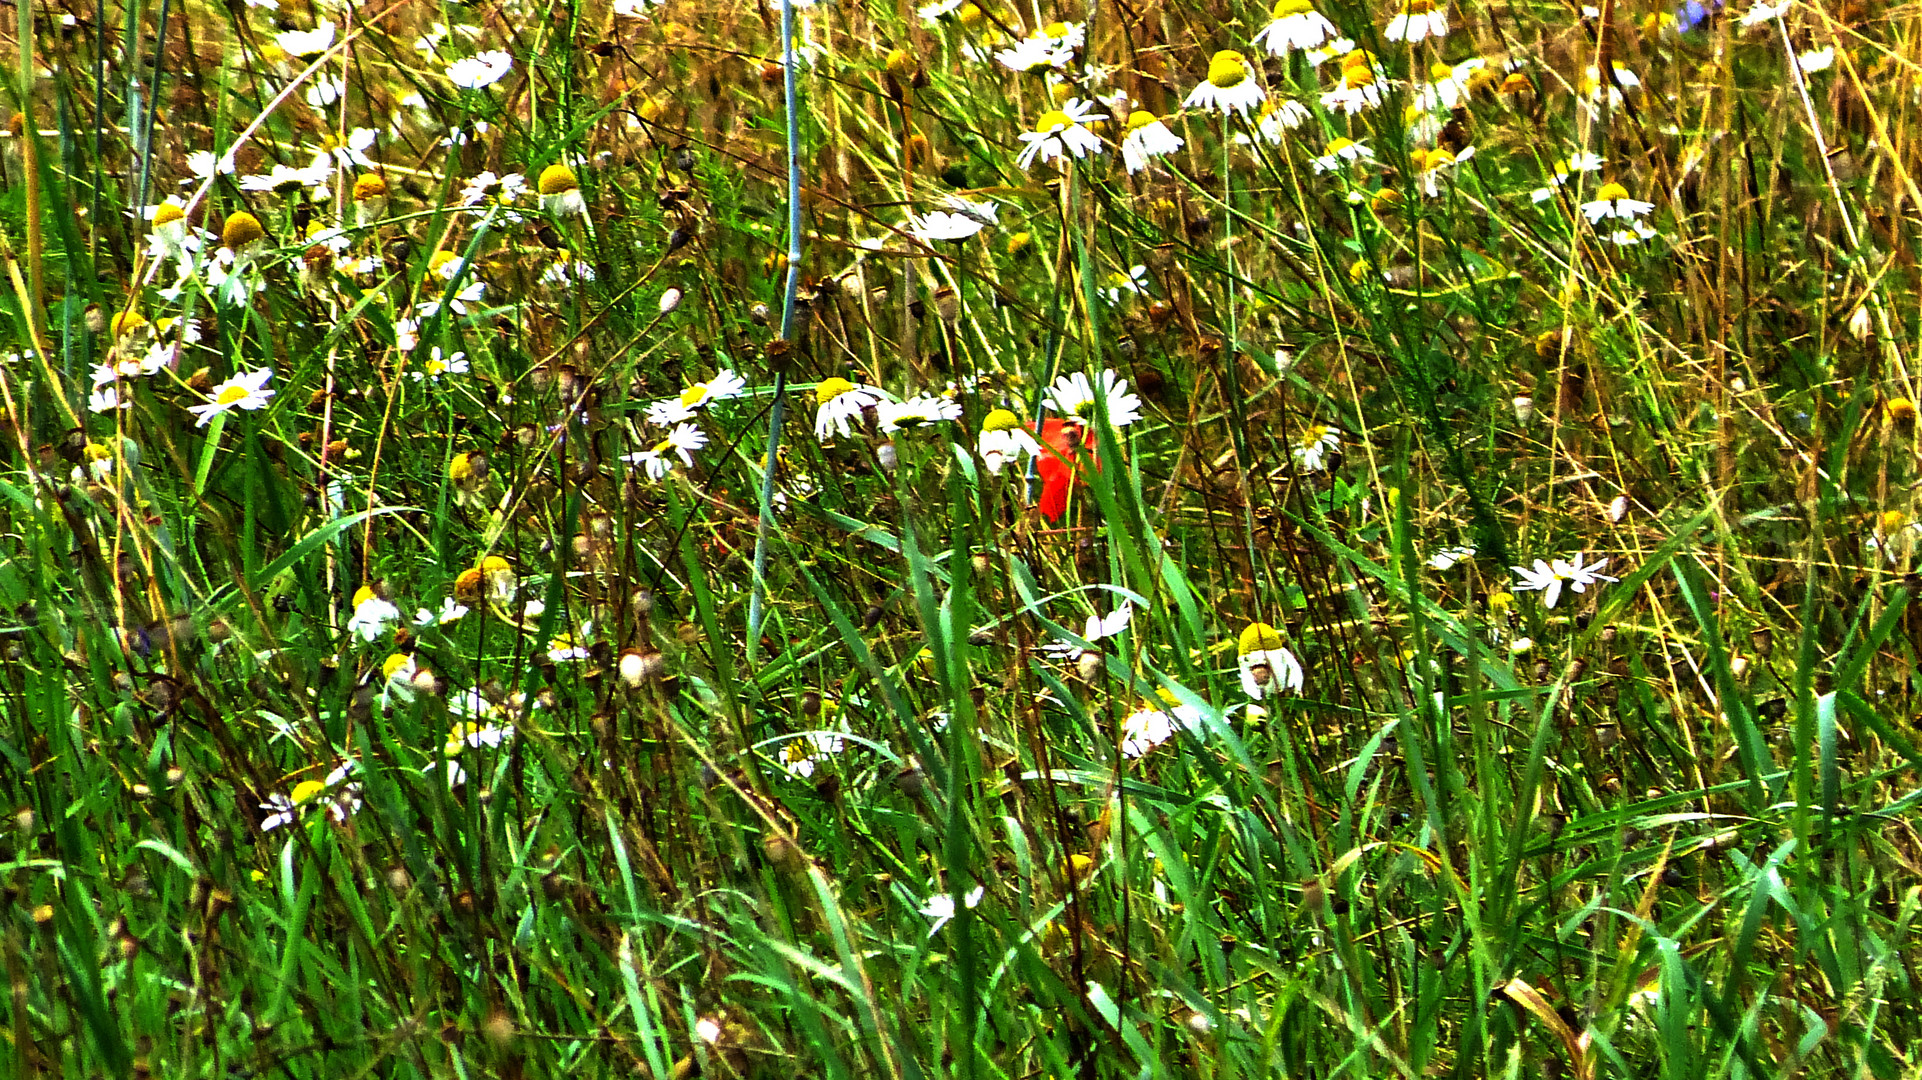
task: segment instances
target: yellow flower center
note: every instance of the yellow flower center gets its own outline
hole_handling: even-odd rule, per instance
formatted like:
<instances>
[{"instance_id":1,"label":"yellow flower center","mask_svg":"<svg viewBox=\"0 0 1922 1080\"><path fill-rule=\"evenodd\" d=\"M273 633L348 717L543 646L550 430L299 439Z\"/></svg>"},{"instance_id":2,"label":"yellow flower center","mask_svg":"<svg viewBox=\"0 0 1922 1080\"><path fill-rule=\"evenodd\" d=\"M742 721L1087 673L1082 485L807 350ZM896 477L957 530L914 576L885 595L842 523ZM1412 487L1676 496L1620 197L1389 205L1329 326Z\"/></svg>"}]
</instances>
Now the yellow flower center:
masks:
<instances>
[{"instance_id":1,"label":"yellow flower center","mask_svg":"<svg viewBox=\"0 0 1922 1080\"><path fill-rule=\"evenodd\" d=\"M1278 630L1271 625L1263 622L1253 622L1242 631L1238 639L1238 653L1245 656L1252 653L1269 651L1282 648L1283 640Z\"/></svg>"},{"instance_id":2,"label":"yellow flower center","mask_svg":"<svg viewBox=\"0 0 1922 1080\"><path fill-rule=\"evenodd\" d=\"M1019 418L1012 411L1005 409L995 409L988 413L982 424L982 431L987 432L1013 430L1020 426Z\"/></svg>"},{"instance_id":3,"label":"yellow flower center","mask_svg":"<svg viewBox=\"0 0 1922 1080\"><path fill-rule=\"evenodd\" d=\"M1051 110L1042 114L1037 121L1034 129L1037 133L1046 135L1059 133L1075 126L1075 122L1060 110Z\"/></svg>"},{"instance_id":4,"label":"yellow flower center","mask_svg":"<svg viewBox=\"0 0 1922 1080\"><path fill-rule=\"evenodd\" d=\"M1219 88L1231 88L1245 81L1249 75L1245 59L1242 54L1231 50L1223 50L1215 54L1210 63L1208 71L1208 82Z\"/></svg>"},{"instance_id":5,"label":"yellow flower center","mask_svg":"<svg viewBox=\"0 0 1922 1080\"><path fill-rule=\"evenodd\" d=\"M844 394L852 391L856 388L853 383L843 378L835 377L824 380L817 385L816 390L817 406L824 406Z\"/></svg>"},{"instance_id":6,"label":"yellow flower center","mask_svg":"<svg viewBox=\"0 0 1922 1080\"><path fill-rule=\"evenodd\" d=\"M557 163L544 168L538 178L537 185L539 193L544 196L558 195L578 189L578 180L573 170L564 164Z\"/></svg>"}]
</instances>

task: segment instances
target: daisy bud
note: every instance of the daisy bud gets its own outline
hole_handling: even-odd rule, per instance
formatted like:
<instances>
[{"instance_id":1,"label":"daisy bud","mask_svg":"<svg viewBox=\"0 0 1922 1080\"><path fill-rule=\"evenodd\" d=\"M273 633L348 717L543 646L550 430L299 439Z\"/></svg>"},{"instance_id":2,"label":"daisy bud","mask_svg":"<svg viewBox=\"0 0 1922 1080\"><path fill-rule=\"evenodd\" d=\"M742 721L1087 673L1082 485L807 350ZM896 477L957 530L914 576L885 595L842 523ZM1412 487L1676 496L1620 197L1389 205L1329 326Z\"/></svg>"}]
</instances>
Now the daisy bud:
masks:
<instances>
[{"instance_id":1,"label":"daisy bud","mask_svg":"<svg viewBox=\"0 0 1922 1080\"><path fill-rule=\"evenodd\" d=\"M683 296L682 289L670 287L661 296L659 302L659 312L663 315L673 312L679 305Z\"/></svg>"},{"instance_id":2,"label":"daisy bud","mask_svg":"<svg viewBox=\"0 0 1922 1080\"><path fill-rule=\"evenodd\" d=\"M230 250L238 251L247 244L264 238L266 234L258 218L245 211L238 211L228 217L223 225L221 236L222 245Z\"/></svg>"},{"instance_id":3,"label":"daisy bud","mask_svg":"<svg viewBox=\"0 0 1922 1080\"><path fill-rule=\"evenodd\" d=\"M1513 397L1511 404L1518 424L1526 425L1531 422L1534 414L1534 403L1532 397L1525 395Z\"/></svg>"},{"instance_id":4,"label":"daisy bud","mask_svg":"<svg viewBox=\"0 0 1922 1080\"><path fill-rule=\"evenodd\" d=\"M1077 673L1084 683L1093 684L1104 668L1103 655L1097 650L1086 650L1079 655L1076 662Z\"/></svg>"}]
</instances>

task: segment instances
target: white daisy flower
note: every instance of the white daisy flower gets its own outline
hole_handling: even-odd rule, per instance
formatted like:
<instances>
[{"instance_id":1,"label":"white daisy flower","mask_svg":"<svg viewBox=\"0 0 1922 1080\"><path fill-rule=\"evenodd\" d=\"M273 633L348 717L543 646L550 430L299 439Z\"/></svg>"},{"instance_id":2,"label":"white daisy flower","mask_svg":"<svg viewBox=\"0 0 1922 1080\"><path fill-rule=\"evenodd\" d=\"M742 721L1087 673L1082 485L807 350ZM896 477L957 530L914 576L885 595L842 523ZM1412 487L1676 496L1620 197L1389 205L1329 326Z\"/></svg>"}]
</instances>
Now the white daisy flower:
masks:
<instances>
[{"instance_id":1,"label":"white daisy flower","mask_svg":"<svg viewBox=\"0 0 1922 1080\"><path fill-rule=\"evenodd\" d=\"M1016 158L1017 165L1024 170L1030 168L1036 159L1047 162L1069 155L1077 159L1101 152L1101 140L1086 125L1094 121L1107 119L1106 114L1093 114L1094 103L1071 98L1060 109L1043 113L1036 121L1035 130L1021 133L1018 139L1027 144Z\"/></svg>"},{"instance_id":2,"label":"white daisy flower","mask_svg":"<svg viewBox=\"0 0 1922 1080\"><path fill-rule=\"evenodd\" d=\"M977 453L990 474L997 474L1008 464L1019 460L1023 455L1038 457L1041 453L1039 445L1032 434L1012 411L1005 409L994 409L984 418L977 444Z\"/></svg>"},{"instance_id":3,"label":"white daisy flower","mask_svg":"<svg viewBox=\"0 0 1922 1080\"><path fill-rule=\"evenodd\" d=\"M395 605L378 595L371 586L363 585L357 591L353 599L354 609L346 629L370 643L378 639L388 627L401 619L401 613Z\"/></svg>"},{"instance_id":4,"label":"white daisy flower","mask_svg":"<svg viewBox=\"0 0 1922 1080\"><path fill-rule=\"evenodd\" d=\"M1324 154L1312 160L1313 171L1317 173L1339 172L1349 164L1373 159L1374 155L1371 149L1363 144L1344 137L1333 139L1325 148Z\"/></svg>"},{"instance_id":5,"label":"white daisy flower","mask_svg":"<svg viewBox=\"0 0 1922 1080\"><path fill-rule=\"evenodd\" d=\"M1327 467L1328 458L1340 448L1340 429L1327 425L1313 425L1306 430L1289 452L1298 467L1305 472L1321 471Z\"/></svg>"},{"instance_id":6,"label":"white daisy flower","mask_svg":"<svg viewBox=\"0 0 1922 1080\"><path fill-rule=\"evenodd\" d=\"M1610 219L1629 221L1641 218L1653 210L1653 203L1629 198L1629 193L1621 184L1612 182L1602 186L1596 193L1596 199L1581 205L1580 209L1591 225Z\"/></svg>"},{"instance_id":7,"label":"white daisy flower","mask_svg":"<svg viewBox=\"0 0 1922 1080\"><path fill-rule=\"evenodd\" d=\"M448 66L446 74L449 80L457 87L468 89L479 89L493 84L506 76L512 70L513 60L510 54L501 50L489 50L468 58L457 60Z\"/></svg>"},{"instance_id":8,"label":"white daisy flower","mask_svg":"<svg viewBox=\"0 0 1922 1080\"><path fill-rule=\"evenodd\" d=\"M1151 113L1136 109L1129 115L1121 148L1123 158L1129 172L1134 173L1144 170L1154 158L1169 155L1179 151L1184 144L1184 140L1170 130L1162 120Z\"/></svg>"},{"instance_id":9,"label":"white daisy flower","mask_svg":"<svg viewBox=\"0 0 1922 1080\"><path fill-rule=\"evenodd\" d=\"M237 408L251 411L264 408L276 393L265 386L272 379L272 369L264 368L255 371L238 374L213 388L211 399L206 403L189 407L189 411L199 418L196 427L205 427L215 416Z\"/></svg>"},{"instance_id":10,"label":"white daisy flower","mask_svg":"<svg viewBox=\"0 0 1922 1080\"><path fill-rule=\"evenodd\" d=\"M1429 36L1440 38L1447 35L1449 28L1446 9L1446 0L1402 0L1398 13L1384 29L1384 39L1392 41L1418 42Z\"/></svg>"},{"instance_id":11,"label":"white daisy flower","mask_svg":"<svg viewBox=\"0 0 1922 1080\"><path fill-rule=\"evenodd\" d=\"M815 432L818 440L826 442L831 431L845 438L850 435L852 422L867 410L894 399L887 392L878 388L854 383L835 376L816 385L817 412L815 422Z\"/></svg>"},{"instance_id":12,"label":"white daisy flower","mask_svg":"<svg viewBox=\"0 0 1922 1080\"><path fill-rule=\"evenodd\" d=\"M1097 387L1105 399L1110 422L1117 430L1135 422L1142 417L1140 398L1128 390L1127 380L1119 378L1112 369L1105 369L1093 383L1084 372L1075 372L1057 378L1050 388L1049 406L1064 417L1073 417L1092 424L1096 414L1095 405Z\"/></svg>"},{"instance_id":13,"label":"white daisy flower","mask_svg":"<svg viewBox=\"0 0 1922 1080\"><path fill-rule=\"evenodd\" d=\"M900 402L882 402L877 407L877 416L884 433L911 429L940 421L960 419L962 410L960 404L949 398L925 394Z\"/></svg>"},{"instance_id":14,"label":"white daisy flower","mask_svg":"<svg viewBox=\"0 0 1922 1080\"><path fill-rule=\"evenodd\" d=\"M1510 569L1520 578L1513 591L1544 591L1544 606L1551 609L1557 605L1564 584L1577 592L1584 592L1588 586L1602 582L1613 582L1620 579L1600 573L1610 560L1605 558L1584 566L1584 555L1579 553L1572 560L1556 559L1551 562L1537 559L1531 568L1515 566Z\"/></svg>"},{"instance_id":15,"label":"white daisy flower","mask_svg":"<svg viewBox=\"0 0 1922 1080\"><path fill-rule=\"evenodd\" d=\"M1292 50L1312 50L1338 35L1336 27L1315 9L1310 0L1276 0L1271 13L1271 21L1252 39L1255 46L1265 48L1272 56L1285 57Z\"/></svg>"},{"instance_id":16,"label":"white daisy flower","mask_svg":"<svg viewBox=\"0 0 1922 1080\"><path fill-rule=\"evenodd\" d=\"M1250 70L1244 54L1231 50L1223 50L1216 53L1209 64L1207 79L1190 93L1184 103L1184 108L1211 110L1226 116L1236 114L1246 117L1257 110L1266 97L1266 92Z\"/></svg>"}]
</instances>

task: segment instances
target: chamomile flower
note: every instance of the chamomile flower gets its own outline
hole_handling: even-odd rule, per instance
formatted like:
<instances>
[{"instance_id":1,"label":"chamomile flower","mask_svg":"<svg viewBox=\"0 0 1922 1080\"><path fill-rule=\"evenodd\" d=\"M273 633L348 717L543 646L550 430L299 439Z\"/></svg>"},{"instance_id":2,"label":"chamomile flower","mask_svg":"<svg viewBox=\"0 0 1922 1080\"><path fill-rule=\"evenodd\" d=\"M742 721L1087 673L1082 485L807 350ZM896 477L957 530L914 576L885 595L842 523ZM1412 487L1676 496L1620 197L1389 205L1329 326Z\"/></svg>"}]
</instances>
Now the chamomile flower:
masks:
<instances>
[{"instance_id":1,"label":"chamomile flower","mask_svg":"<svg viewBox=\"0 0 1922 1080\"><path fill-rule=\"evenodd\" d=\"M1629 198L1629 192L1621 184L1612 182L1602 186L1596 193L1596 199L1581 205L1580 210L1592 226L1604 220L1614 219L1626 222L1641 218L1653 210L1653 203Z\"/></svg>"},{"instance_id":2,"label":"chamomile flower","mask_svg":"<svg viewBox=\"0 0 1922 1080\"><path fill-rule=\"evenodd\" d=\"M1272 56L1285 57L1292 50L1312 50L1338 34L1336 27L1315 9L1310 0L1277 0L1271 12L1271 21L1252 39L1255 46L1265 48Z\"/></svg>"},{"instance_id":3,"label":"chamomile flower","mask_svg":"<svg viewBox=\"0 0 1922 1080\"><path fill-rule=\"evenodd\" d=\"M1019 134L1019 140L1026 144L1017 157L1016 164L1023 169L1031 168L1037 158L1045 163L1070 155L1077 159L1101 152L1101 140L1087 125L1095 121L1107 119L1106 115L1093 113L1094 103L1071 97L1060 109L1044 113L1037 119L1034 130Z\"/></svg>"},{"instance_id":4,"label":"chamomile flower","mask_svg":"<svg viewBox=\"0 0 1922 1080\"><path fill-rule=\"evenodd\" d=\"M1126 134L1120 147L1128 172L1135 173L1145 169L1154 158L1173 154L1181 149L1185 141L1169 129L1163 121L1151 113L1136 109L1128 117Z\"/></svg>"},{"instance_id":5,"label":"chamomile flower","mask_svg":"<svg viewBox=\"0 0 1922 1080\"><path fill-rule=\"evenodd\" d=\"M1540 590L1544 592L1544 606L1551 609L1557 605L1564 584L1576 592L1584 592L1588 586L1604 582L1613 582L1620 579L1600 573L1610 560L1605 558L1584 566L1585 555L1578 553L1571 559L1535 560L1532 567L1510 567L1519 580L1512 590L1517 592Z\"/></svg>"},{"instance_id":6,"label":"chamomile flower","mask_svg":"<svg viewBox=\"0 0 1922 1080\"><path fill-rule=\"evenodd\" d=\"M449 80L457 87L467 89L480 89L498 82L512 70L513 58L503 50L492 50L480 53L473 57L457 60L448 66L446 74Z\"/></svg>"},{"instance_id":7,"label":"chamomile flower","mask_svg":"<svg viewBox=\"0 0 1922 1080\"><path fill-rule=\"evenodd\" d=\"M1312 160L1312 169L1317 173L1330 173L1340 171L1350 164L1374 159L1373 151L1364 144L1345 137L1338 137L1327 144L1322 155Z\"/></svg>"},{"instance_id":8,"label":"chamomile flower","mask_svg":"<svg viewBox=\"0 0 1922 1080\"><path fill-rule=\"evenodd\" d=\"M789 740L781 747L780 764L792 778L805 779L812 776L820 760L841 753L846 745L846 738L841 734L829 731L814 731L803 733Z\"/></svg>"},{"instance_id":9,"label":"chamomile flower","mask_svg":"<svg viewBox=\"0 0 1922 1080\"><path fill-rule=\"evenodd\" d=\"M431 350L428 358L410 373L415 382L431 381L438 382L443 375L469 373L469 367L464 351L458 351L443 358L441 347L435 346Z\"/></svg>"},{"instance_id":10,"label":"chamomile flower","mask_svg":"<svg viewBox=\"0 0 1922 1080\"><path fill-rule=\"evenodd\" d=\"M1329 457L1340 450L1341 434L1339 429L1329 425L1311 425L1291 448L1290 453L1298 468L1305 472L1323 471L1327 466Z\"/></svg>"},{"instance_id":11,"label":"chamomile flower","mask_svg":"<svg viewBox=\"0 0 1922 1080\"><path fill-rule=\"evenodd\" d=\"M1237 641L1240 679L1245 695L1259 701L1270 692L1301 692L1305 679L1303 668L1293 653L1285 647L1279 631L1269 623L1253 622L1243 630Z\"/></svg>"},{"instance_id":12,"label":"chamomile flower","mask_svg":"<svg viewBox=\"0 0 1922 1080\"><path fill-rule=\"evenodd\" d=\"M1095 403L1097 390L1104 396L1110 424L1118 429L1136 422L1142 417L1140 397L1128 391L1127 380L1119 378L1112 369L1105 369L1092 383L1086 373L1075 372L1057 378L1050 388L1049 406L1063 416L1077 418L1085 422L1092 422L1096 415Z\"/></svg>"},{"instance_id":13,"label":"chamomile flower","mask_svg":"<svg viewBox=\"0 0 1922 1080\"><path fill-rule=\"evenodd\" d=\"M1005 409L994 409L983 420L977 446L977 453L990 474L998 474L1007 464L1018 461L1023 456L1040 456L1041 450L1033 435L1012 411Z\"/></svg>"},{"instance_id":14,"label":"chamomile flower","mask_svg":"<svg viewBox=\"0 0 1922 1080\"><path fill-rule=\"evenodd\" d=\"M693 453L706 445L709 439L698 426L690 422L683 422L675 425L661 441L648 449L624 456L623 460L643 467L650 479L659 480L672 470L670 455L679 457L685 467L691 468L694 463Z\"/></svg>"},{"instance_id":15,"label":"chamomile flower","mask_svg":"<svg viewBox=\"0 0 1922 1080\"><path fill-rule=\"evenodd\" d=\"M1292 99L1279 97L1270 97L1262 106L1256 126L1259 136L1271 145L1281 145L1286 133L1296 130L1313 117L1313 113L1304 105Z\"/></svg>"},{"instance_id":16,"label":"chamomile flower","mask_svg":"<svg viewBox=\"0 0 1922 1080\"><path fill-rule=\"evenodd\" d=\"M1583 151L1558 160L1550 167L1545 186L1531 192L1531 201L1538 203L1547 201L1553 197L1555 189L1564 186L1574 175L1599 171L1606 164L1605 159L1594 153Z\"/></svg>"},{"instance_id":17,"label":"chamomile flower","mask_svg":"<svg viewBox=\"0 0 1922 1080\"><path fill-rule=\"evenodd\" d=\"M730 370L723 370L709 381L692 383L676 397L656 401L647 408L645 416L649 423L666 426L690 419L701 409L714 402L739 397L746 388L746 380Z\"/></svg>"},{"instance_id":18,"label":"chamomile flower","mask_svg":"<svg viewBox=\"0 0 1922 1080\"><path fill-rule=\"evenodd\" d=\"M851 382L843 378L835 377L821 381L815 388L817 407L815 431L818 440L826 442L831 431L845 437L850 435L852 423L869 409L894 399L887 392L879 388Z\"/></svg>"},{"instance_id":19,"label":"chamomile flower","mask_svg":"<svg viewBox=\"0 0 1922 1080\"><path fill-rule=\"evenodd\" d=\"M960 404L949 398L925 394L900 402L882 402L877 407L877 415L883 432L892 432L910 429L941 421L960 419L962 410Z\"/></svg>"},{"instance_id":20,"label":"chamomile flower","mask_svg":"<svg viewBox=\"0 0 1922 1080\"><path fill-rule=\"evenodd\" d=\"M1386 40L1416 43L1430 36L1439 38L1447 35L1449 28L1446 9L1446 0L1401 0L1399 11L1385 27L1383 35Z\"/></svg>"},{"instance_id":21,"label":"chamomile flower","mask_svg":"<svg viewBox=\"0 0 1922 1080\"><path fill-rule=\"evenodd\" d=\"M540 173L536 184L543 208L559 216L585 215L586 208L576 175L570 167L562 163L556 163L548 166Z\"/></svg>"},{"instance_id":22,"label":"chamomile flower","mask_svg":"<svg viewBox=\"0 0 1922 1080\"><path fill-rule=\"evenodd\" d=\"M1354 115L1379 106L1383 100L1381 87L1377 82L1372 63L1365 61L1357 63L1344 63L1339 84L1332 90L1322 95L1320 101L1324 108L1347 115Z\"/></svg>"},{"instance_id":23,"label":"chamomile flower","mask_svg":"<svg viewBox=\"0 0 1922 1080\"><path fill-rule=\"evenodd\" d=\"M400 620L401 612L394 604L379 595L371 586L363 585L355 594L353 600L354 608L346 629L370 643L376 640L392 625Z\"/></svg>"},{"instance_id":24,"label":"chamomile flower","mask_svg":"<svg viewBox=\"0 0 1922 1080\"><path fill-rule=\"evenodd\" d=\"M1184 103L1184 108L1211 110L1226 116L1237 114L1245 117L1255 112L1266 98L1266 92L1251 71L1244 55L1233 50L1223 50L1214 54L1210 62L1206 80L1192 91Z\"/></svg>"},{"instance_id":25,"label":"chamomile flower","mask_svg":"<svg viewBox=\"0 0 1922 1080\"><path fill-rule=\"evenodd\" d=\"M237 374L213 388L211 399L206 403L189 407L189 411L198 417L197 427L205 427L215 416L234 409L257 410L265 407L276 393L266 387L273 374L271 369L263 369Z\"/></svg>"}]
</instances>

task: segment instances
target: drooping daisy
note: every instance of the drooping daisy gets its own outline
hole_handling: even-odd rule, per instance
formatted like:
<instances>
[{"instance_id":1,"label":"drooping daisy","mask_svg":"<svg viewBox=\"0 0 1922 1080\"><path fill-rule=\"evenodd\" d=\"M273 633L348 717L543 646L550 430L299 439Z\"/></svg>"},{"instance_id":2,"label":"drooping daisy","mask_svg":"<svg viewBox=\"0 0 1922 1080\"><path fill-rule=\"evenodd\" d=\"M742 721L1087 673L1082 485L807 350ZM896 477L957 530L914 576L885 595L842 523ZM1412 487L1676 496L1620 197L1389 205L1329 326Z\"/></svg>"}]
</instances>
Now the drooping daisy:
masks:
<instances>
[{"instance_id":1,"label":"drooping daisy","mask_svg":"<svg viewBox=\"0 0 1922 1080\"><path fill-rule=\"evenodd\" d=\"M1447 35L1449 28L1446 9L1446 0L1401 0L1399 11L1384 29L1384 38L1390 41L1418 42L1429 36L1442 37Z\"/></svg>"},{"instance_id":2,"label":"drooping daisy","mask_svg":"<svg viewBox=\"0 0 1922 1080\"><path fill-rule=\"evenodd\" d=\"M1418 149L1410 151L1410 162L1417 170L1417 180L1422 191L1429 198L1439 197L1442 181L1448 178L1460 163L1473 156L1474 147L1465 147L1457 154L1441 148L1424 151Z\"/></svg>"},{"instance_id":3,"label":"drooping daisy","mask_svg":"<svg viewBox=\"0 0 1922 1080\"><path fill-rule=\"evenodd\" d=\"M371 586L363 585L356 592L353 599L354 608L347 629L369 643L378 639L388 627L401 619L401 613L396 606L378 594Z\"/></svg>"},{"instance_id":4,"label":"drooping daisy","mask_svg":"<svg viewBox=\"0 0 1922 1080\"><path fill-rule=\"evenodd\" d=\"M1629 192L1620 183L1610 182L1599 189L1594 200L1582 204L1580 210L1592 226L1604 220L1614 219L1626 222L1641 218L1653 210L1653 203L1629 198Z\"/></svg>"},{"instance_id":5,"label":"drooping daisy","mask_svg":"<svg viewBox=\"0 0 1922 1080\"><path fill-rule=\"evenodd\" d=\"M1226 116L1237 114L1246 117L1257 110L1266 97L1266 92L1250 70L1245 55L1231 50L1223 50L1216 53L1209 63L1207 79L1193 90L1184 102L1184 108L1211 110Z\"/></svg>"},{"instance_id":6,"label":"drooping daisy","mask_svg":"<svg viewBox=\"0 0 1922 1080\"><path fill-rule=\"evenodd\" d=\"M1152 159L1172 154L1181 149L1185 140L1172 132L1161 119L1144 110L1135 110L1128 117L1126 134L1120 148L1129 173L1135 173L1147 168Z\"/></svg>"},{"instance_id":7,"label":"drooping daisy","mask_svg":"<svg viewBox=\"0 0 1922 1080\"><path fill-rule=\"evenodd\" d=\"M1128 391L1128 381L1118 377L1112 369L1105 369L1093 383L1084 372L1075 372L1057 378L1050 388L1049 406L1065 417L1073 417L1092 423L1096 415L1096 388L1104 396L1110 424L1117 429L1130 425L1142 417L1140 397Z\"/></svg>"},{"instance_id":8,"label":"drooping daisy","mask_svg":"<svg viewBox=\"0 0 1922 1080\"><path fill-rule=\"evenodd\" d=\"M513 68L513 59L506 51L492 50L480 53L473 57L457 60L447 67L447 77L457 87L468 89L479 89L493 84L506 76Z\"/></svg>"},{"instance_id":9,"label":"drooping daisy","mask_svg":"<svg viewBox=\"0 0 1922 1080\"><path fill-rule=\"evenodd\" d=\"M1382 88L1377 82L1372 62L1363 60L1355 63L1344 62L1339 83L1335 89L1323 94L1320 100L1324 108L1347 115L1355 115L1365 110L1377 107L1382 103Z\"/></svg>"},{"instance_id":10,"label":"drooping daisy","mask_svg":"<svg viewBox=\"0 0 1922 1080\"><path fill-rule=\"evenodd\" d=\"M1338 34L1336 27L1315 9L1310 0L1276 0L1271 13L1271 22L1254 36L1253 45L1266 48L1272 56L1285 57L1292 50L1312 50Z\"/></svg>"},{"instance_id":11,"label":"drooping daisy","mask_svg":"<svg viewBox=\"0 0 1922 1080\"><path fill-rule=\"evenodd\" d=\"M570 167L562 163L556 163L546 167L540 174L536 184L543 208L559 216L576 216L585 214L586 208L576 175Z\"/></svg>"},{"instance_id":12,"label":"drooping daisy","mask_svg":"<svg viewBox=\"0 0 1922 1080\"><path fill-rule=\"evenodd\" d=\"M1071 97L1060 109L1044 113L1037 119L1034 130L1019 134L1019 140L1026 144L1017 157L1016 164L1024 170L1030 168L1038 157L1044 164L1070 154L1077 159L1099 153L1102 147L1099 137L1086 126L1091 122L1108 119L1106 115L1093 113L1094 103Z\"/></svg>"},{"instance_id":13,"label":"drooping daisy","mask_svg":"<svg viewBox=\"0 0 1922 1080\"><path fill-rule=\"evenodd\" d=\"M189 407L189 411L198 417L197 427L205 427L215 416L237 408L251 411L264 408L276 393L266 387L273 374L271 369L263 368L255 371L237 374L213 388L211 399L206 403Z\"/></svg>"},{"instance_id":14,"label":"drooping daisy","mask_svg":"<svg viewBox=\"0 0 1922 1080\"><path fill-rule=\"evenodd\" d=\"M1312 169L1317 173L1339 172L1349 164L1373 159L1374 155L1371 149L1365 145L1344 137L1338 137L1326 145L1324 154L1312 160Z\"/></svg>"},{"instance_id":15,"label":"drooping daisy","mask_svg":"<svg viewBox=\"0 0 1922 1080\"><path fill-rule=\"evenodd\" d=\"M989 412L983 420L977 446L977 453L990 474L998 474L1007 464L1017 461L1023 456L1038 456L1041 452L1038 444L1029 430L1011 410L996 409Z\"/></svg>"},{"instance_id":16,"label":"drooping daisy","mask_svg":"<svg viewBox=\"0 0 1922 1080\"><path fill-rule=\"evenodd\" d=\"M1615 577L1600 573L1610 560L1603 558L1591 564L1584 565L1585 555L1578 553L1571 559L1535 560L1531 569L1518 566L1510 568L1520 579L1514 587L1515 592L1539 590L1544 592L1544 606L1551 609L1557 605L1564 584L1576 592L1584 592L1589 585L1620 580Z\"/></svg>"},{"instance_id":17,"label":"drooping daisy","mask_svg":"<svg viewBox=\"0 0 1922 1080\"><path fill-rule=\"evenodd\" d=\"M884 433L911 429L941 421L959 419L962 410L959 403L949 398L925 394L900 402L882 402L877 407L877 415Z\"/></svg>"},{"instance_id":18,"label":"drooping daisy","mask_svg":"<svg viewBox=\"0 0 1922 1080\"><path fill-rule=\"evenodd\" d=\"M1260 700L1269 692L1300 692L1304 684L1304 670L1294 654L1286 648L1278 630L1270 624L1254 621L1243 630L1238 639L1238 663L1242 688L1249 698Z\"/></svg>"},{"instance_id":19,"label":"drooping daisy","mask_svg":"<svg viewBox=\"0 0 1922 1080\"><path fill-rule=\"evenodd\" d=\"M815 431L818 440L826 441L831 431L845 437L850 435L852 423L866 411L892 399L891 395L879 388L851 382L835 376L816 385L815 392L817 407Z\"/></svg>"},{"instance_id":20,"label":"drooping daisy","mask_svg":"<svg viewBox=\"0 0 1922 1080\"><path fill-rule=\"evenodd\" d=\"M1328 457L1340 449L1340 430L1330 425L1311 425L1291 448L1290 453L1298 468L1305 472L1316 472L1327 468Z\"/></svg>"},{"instance_id":21,"label":"drooping daisy","mask_svg":"<svg viewBox=\"0 0 1922 1080\"><path fill-rule=\"evenodd\" d=\"M1292 99L1279 97L1271 97L1263 104L1256 127L1261 138L1272 145L1280 145L1286 133L1298 129L1314 115L1305 105Z\"/></svg>"}]
</instances>

